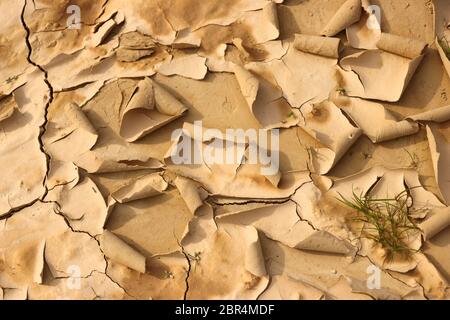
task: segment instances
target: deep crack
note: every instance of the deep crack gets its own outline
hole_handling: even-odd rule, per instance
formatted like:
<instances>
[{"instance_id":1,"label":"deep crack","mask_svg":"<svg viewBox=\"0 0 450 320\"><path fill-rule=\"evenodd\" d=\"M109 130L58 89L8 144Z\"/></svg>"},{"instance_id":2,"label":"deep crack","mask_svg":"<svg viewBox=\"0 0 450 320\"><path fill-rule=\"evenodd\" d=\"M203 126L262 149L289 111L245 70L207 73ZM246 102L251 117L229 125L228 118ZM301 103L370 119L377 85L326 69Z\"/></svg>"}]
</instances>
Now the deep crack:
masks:
<instances>
[{"instance_id":1,"label":"deep crack","mask_svg":"<svg viewBox=\"0 0 450 320\"><path fill-rule=\"evenodd\" d=\"M177 237L174 237L177 242L177 243L180 248L183 255L184 255L186 260L188 264L188 269L186 273L185 283L186 287L185 291L183 295L183 300L187 300L187 296L189 289L189 281L190 273L192 268L191 261L189 257L189 255L181 244Z\"/></svg>"},{"instance_id":2,"label":"deep crack","mask_svg":"<svg viewBox=\"0 0 450 320\"><path fill-rule=\"evenodd\" d=\"M41 200L45 199L48 193L47 181L48 175L50 171L50 163L51 157L45 150L43 139L44 134L46 133L48 121L48 110L50 106L54 99L54 91L48 79L48 73L43 67L32 60L33 49L30 42L30 38L31 32L25 20L25 11L29 0L25 0L24 3L21 14L21 22L24 29L26 33L25 40L26 45L28 49L27 61L32 65L39 69L44 75L44 81L48 89L48 99L44 107L44 119L43 123L40 127L40 130L38 138L39 143L41 152L45 155L46 159L46 173L42 183L44 188L44 192L40 199Z\"/></svg>"},{"instance_id":3,"label":"deep crack","mask_svg":"<svg viewBox=\"0 0 450 320\"><path fill-rule=\"evenodd\" d=\"M189 279L192 266L191 267L191 262L188 255L187 254L184 250L183 246L182 248L182 252L186 259L188 264L188 268L185 280L186 288L186 289L183 296L183 300L187 300L187 296L189 289Z\"/></svg>"}]
</instances>

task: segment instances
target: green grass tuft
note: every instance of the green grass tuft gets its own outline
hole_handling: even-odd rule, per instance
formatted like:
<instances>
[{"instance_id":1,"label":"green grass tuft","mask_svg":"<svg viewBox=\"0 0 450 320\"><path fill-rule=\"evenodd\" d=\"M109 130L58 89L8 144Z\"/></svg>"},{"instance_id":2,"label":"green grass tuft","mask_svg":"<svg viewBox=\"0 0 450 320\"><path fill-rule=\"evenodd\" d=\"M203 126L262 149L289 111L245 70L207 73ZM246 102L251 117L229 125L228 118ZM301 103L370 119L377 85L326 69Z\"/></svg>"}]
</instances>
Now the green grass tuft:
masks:
<instances>
[{"instance_id":1,"label":"green grass tuft","mask_svg":"<svg viewBox=\"0 0 450 320\"><path fill-rule=\"evenodd\" d=\"M370 239L379 244L386 250L389 259L397 255L409 256L414 251L408 246L407 241L412 234L421 231L410 216L410 211L412 199L408 188L393 199L376 199L368 196L357 195L354 191L352 199L347 199L340 194L340 202L357 212L357 216L351 219L356 222L362 222L363 226L361 230L361 238Z\"/></svg>"}]
</instances>

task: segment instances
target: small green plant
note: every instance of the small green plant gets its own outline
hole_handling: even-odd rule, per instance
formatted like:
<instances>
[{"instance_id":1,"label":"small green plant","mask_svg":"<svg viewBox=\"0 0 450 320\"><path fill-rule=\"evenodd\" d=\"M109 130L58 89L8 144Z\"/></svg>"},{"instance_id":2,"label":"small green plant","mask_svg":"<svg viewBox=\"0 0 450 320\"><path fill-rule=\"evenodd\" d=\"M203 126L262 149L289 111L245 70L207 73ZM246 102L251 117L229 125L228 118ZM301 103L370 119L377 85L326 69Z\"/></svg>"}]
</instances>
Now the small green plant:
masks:
<instances>
[{"instance_id":1,"label":"small green plant","mask_svg":"<svg viewBox=\"0 0 450 320\"><path fill-rule=\"evenodd\" d=\"M195 252L194 255L192 255L188 253L187 252L188 257L191 261L200 262L201 260L201 252Z\"/></svg>"},{"instance_id":2,"label":"small green plant","mask_svg":"<svg viewBox=\"0 0 450 320\"><path fill-rule=\"evenodd\" d=\"M410 168L414 169L418 169L420 165L421 162L420 159L416 153L411 154L405 147L404 149L409 156L411 160L410 167Z\"/></svg>"},{"instance_id":3,"label":"small green plant","mask_svg":"<svg viewBox=\"0 0 450 320\"><path fill-rule=\"evenodd\" d=\"M168 270L164 270L164 278L167 279L174 279L174 274L170 271Z\"/></svg>"},{"instance_id":4,"label":"small green plant","mask_svg":"<svg viewBox=\"0 0 450 320\"><path fill-rule=\"evenodd\" d=\"M338 93L342 95L346 95L346 89L344 88L337 88L336 90Z\"/></svg>"},{"instance_id":5,"label":"small green plant","mask_svg":"<svg viewBox=\"0 0 450 320\"><path fill-rule=\"evenodd\" d=\"M202 253L200 252L195 252L194 255L190 254L191 253L186 253L187 257L194 265L194 272L196 269L197 264L199 264L202 258Z\"/></svg>"},{"instance_id":6,"label":"small green plant","mask_svg":"<svg viewBox=\"0 0 450 320\"><path fill-rule=\"evenodd\" d=\"M373 240L375 243L379 244L386 250L388 258L393 258L393 256L399 254L405 256L409 256L413 251L407 244L408 238L421 230L418 227L410 217L410 211L412 203L412 199L410 195L410 189L407 189L394 198L378 199L368 196L357 195L354 191L352 199L347 199L340 194L340 202L357 212L357 216L351 218L353 221L363 223L360 237Z\"/></svg>"},{"instance_id":7,"label":"small green plant","mask_svg":"<svg viewBox=\"0 0 450 320\"><path fill-rule=\"evenodd\" d=\"M287 116L287 118L292 118L296 119L296 117L293 111L290 111ZM289 120L285 119L281 121L283 124L287 123L288 121Z\"/></svg>"},{"instance_id":8,"label":"small green plant","mask_svg":"<svg viewBox=\"0 0 450 320\"><path fill-rule=\"evenodd\" d=\"M373 159L371 158L373 157L371 153L367 152L363 152L362 154L365 160L369 159Z\"/></svg>"},{"instance_id":9,"label":"small green plant","mask_svg":"<svg viewBox=\"0 0 450 320\"><path fill-rule=\"evenodd\" d=\"M295 117L295 115L293 111L290 111L288 115L288 117Z\"/></svg>"},{"instance_id":10,"label":"small green plant","mask_svg":"<svg viewBox=\"0 0 450 320\"><path fill-rule=\"evenodd\" d=\"M14 76L7 78L6 83L9 84L17 80L19 76L17 75L15 76Z\"/></svg>"}]
</instances>

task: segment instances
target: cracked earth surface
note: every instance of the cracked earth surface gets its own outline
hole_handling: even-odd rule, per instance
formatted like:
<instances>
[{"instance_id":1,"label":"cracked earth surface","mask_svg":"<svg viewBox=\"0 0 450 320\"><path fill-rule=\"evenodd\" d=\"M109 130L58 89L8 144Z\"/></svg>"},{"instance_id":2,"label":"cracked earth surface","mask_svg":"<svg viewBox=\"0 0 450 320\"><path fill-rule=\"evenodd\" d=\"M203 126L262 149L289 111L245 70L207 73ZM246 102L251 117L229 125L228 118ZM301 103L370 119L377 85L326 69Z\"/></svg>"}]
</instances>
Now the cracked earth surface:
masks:
<instances>
[{"instance_id":1,"label":"cracked earth surface","mask_svg":"<svg viewBox=\"0 0 450 320\"><path fill-rule=\"evenodd\" d=\"M446 169L450 163L450 50L450 7L446 0L313 0L237 0L200 2L196 0L97 0L26 0L14 1L0 0L0 13L4 21L0 42L0 299L176 299L448 299L450 274L450 177ZM267 175L263 169L267 163L251 163L251 143L230 140L229 129L270 134L279 132L279 149L272 143L257 142L271 157L279 151L278 171ZM219 157L232 144L234 163L214 163L202 157L200 163L178 163L173 156L183 154L186 141ZM354 208L358 200L380 201L384 209L375 223ZM196 136L199 120L203 129L216 129L212 137ZM390 237L401 242L401 251L381 236L386 227ZM414 228L402 230L397 217L403 214ZM398 209L401 194L408 194L405 208ZM367 204L365 214L375 209ZM396 213L386 218L395 206Z\"/></svg>"}]
</instances>

